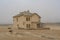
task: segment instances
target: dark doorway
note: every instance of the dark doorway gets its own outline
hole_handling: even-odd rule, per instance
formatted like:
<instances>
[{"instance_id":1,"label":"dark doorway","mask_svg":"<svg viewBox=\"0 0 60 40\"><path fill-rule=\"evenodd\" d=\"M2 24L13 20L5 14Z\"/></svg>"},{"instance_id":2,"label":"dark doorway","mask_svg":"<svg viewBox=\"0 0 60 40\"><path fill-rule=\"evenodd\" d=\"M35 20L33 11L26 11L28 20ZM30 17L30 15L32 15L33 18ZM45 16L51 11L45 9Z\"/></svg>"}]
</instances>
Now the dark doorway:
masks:
<instances>
[{"instance_id":1,"label":"dark doorway","mask_svg":"<svg viewBox=\"0 0 60 40\"><path fill-rule=\"evenodd\" d=\"M41 23L37 24L37 28L40 28L40 24Z\"/></svg>"},{"instance_id":2,"label":"dark doorway","mask_svg":"<svg viewBox=\"0 0 60 40\"><path fill-rule=\"evenodd\" d=\"M19 24L17 24L17 28L20 29Z\"/></svg>"},{"instance_id":3,"label":"dark doorway","mask_svg":"<svg viewBox=\"0 0 60 40\"><path fill-rule=\"evenodd\" d=\"M26 26L29 30L30 27L30 24L26 24Z\"/></svg>"}]
</instances>

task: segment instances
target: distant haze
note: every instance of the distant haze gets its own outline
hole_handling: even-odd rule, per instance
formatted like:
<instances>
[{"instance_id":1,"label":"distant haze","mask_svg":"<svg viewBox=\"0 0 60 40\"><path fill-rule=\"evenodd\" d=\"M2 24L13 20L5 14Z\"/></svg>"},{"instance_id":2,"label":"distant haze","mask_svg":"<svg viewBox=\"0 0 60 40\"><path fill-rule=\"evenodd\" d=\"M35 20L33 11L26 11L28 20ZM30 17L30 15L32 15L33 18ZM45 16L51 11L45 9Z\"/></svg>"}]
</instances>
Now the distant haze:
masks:
<instances>
[{"instance_id":1,"label":"distant haze","mask_svg":"<svg viewBox=\"0 0 60 40\"><path fill-rule=\"evenodd\" d=\"M60 0L0 0L0 24L9 24L13 23L13 18L12 17L20 12L30 10L30 12L35 12L41 16L41 22L46 23L59 23L60 21Z\"/></svg>"}]
</instances>

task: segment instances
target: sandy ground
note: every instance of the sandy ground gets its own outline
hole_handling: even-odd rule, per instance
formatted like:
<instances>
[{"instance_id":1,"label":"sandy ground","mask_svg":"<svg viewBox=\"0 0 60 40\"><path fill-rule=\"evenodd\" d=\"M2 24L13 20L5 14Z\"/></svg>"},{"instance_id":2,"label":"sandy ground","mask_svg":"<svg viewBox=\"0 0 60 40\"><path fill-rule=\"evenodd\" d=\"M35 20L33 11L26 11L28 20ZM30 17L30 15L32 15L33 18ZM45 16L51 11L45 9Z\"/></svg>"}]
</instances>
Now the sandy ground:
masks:
<instances>
[{"instance_id":1,"label":"sandy ground","mask_svg":"<svg viewBox=\"0 0 60 40\"><path fill-rule=\"evenodd\" d=\"M54 30L56 29L52 30L16 30L12 33L9 32L10 29L7 28L11 26L0 26L0 40L60 40L60 30Z\"/></svg>"}]
</instances>

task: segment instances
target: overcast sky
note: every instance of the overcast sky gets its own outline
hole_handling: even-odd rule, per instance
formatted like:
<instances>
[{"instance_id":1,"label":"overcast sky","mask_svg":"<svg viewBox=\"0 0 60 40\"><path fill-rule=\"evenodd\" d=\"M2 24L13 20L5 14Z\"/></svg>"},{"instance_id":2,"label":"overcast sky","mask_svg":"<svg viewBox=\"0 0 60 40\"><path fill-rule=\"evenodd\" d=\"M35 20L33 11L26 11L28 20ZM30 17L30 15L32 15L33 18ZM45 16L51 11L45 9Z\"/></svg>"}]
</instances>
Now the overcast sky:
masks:
<instances>
[{"instance_id":1,"label":"overcast sky","mask_svg":"<svg viewBox=\"0 0 60 40\"><path fill-rule=\"evenodd\" d=\"M30 10L30 12L35 12L41 16L42 18L41 17L41 22L48 23L59 23L60 21L60 0L0 0L0 24L9 24L13 23L13 18L12 17L22 11L25 11Z\"/></svg>"}]
</instances>

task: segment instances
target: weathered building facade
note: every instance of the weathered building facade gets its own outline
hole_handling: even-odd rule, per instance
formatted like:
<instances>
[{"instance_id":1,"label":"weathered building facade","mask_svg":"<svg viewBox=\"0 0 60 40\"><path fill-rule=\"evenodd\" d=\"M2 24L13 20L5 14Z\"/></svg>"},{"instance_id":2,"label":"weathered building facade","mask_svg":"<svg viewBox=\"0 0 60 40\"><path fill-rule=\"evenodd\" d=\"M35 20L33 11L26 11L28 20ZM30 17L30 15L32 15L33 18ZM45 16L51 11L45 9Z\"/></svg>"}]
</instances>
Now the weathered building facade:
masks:
<instances>
[{"instance_id":1,"label":"weathered building facade","mask_svg":"<svg viewBox=\"0 0 60 40\"><path fill-rule=\"evenodd\" d=\"M23 28L24 29L35 29L40 28L40 24L41 18L37 13L32 13L28 11L23 11L25 12L19 12L21 13L15 16L13 16L13 27L19 29Z\"/></svg>"}]
</instances>

